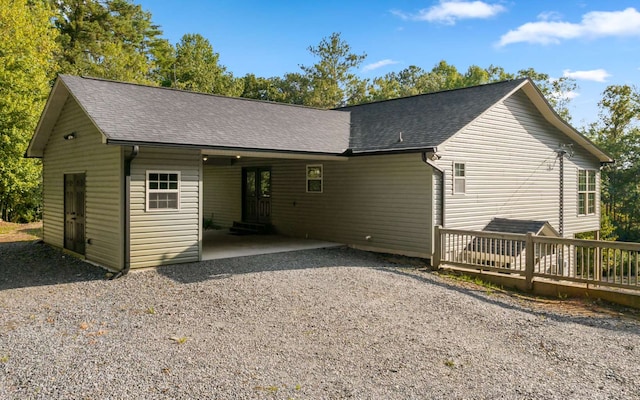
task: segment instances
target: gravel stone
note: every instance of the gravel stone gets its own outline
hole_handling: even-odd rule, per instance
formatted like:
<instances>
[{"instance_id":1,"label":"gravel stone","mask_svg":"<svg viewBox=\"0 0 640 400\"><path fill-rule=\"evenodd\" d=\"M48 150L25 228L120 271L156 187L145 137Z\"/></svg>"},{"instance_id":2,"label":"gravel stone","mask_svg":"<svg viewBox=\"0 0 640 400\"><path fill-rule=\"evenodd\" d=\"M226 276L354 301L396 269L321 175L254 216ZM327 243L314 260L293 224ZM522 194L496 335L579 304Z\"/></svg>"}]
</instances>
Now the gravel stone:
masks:
<instances>
[{"instance_id":1,"label":"gravel stone","mask_svg":"<svg viewBox=\"0 0 640 400\"><path fill-rule=\"evenodd\" d=\"M535 307L517 297L458 283L381 255L343 248L292 252L177 265L136 272L115 280L106 280L106 272L42 244L32 243L0 243L0 399L335 399L417 399L426 398L475 399L640 399L640 321L610 312L585 314Z\"/></svg>"}]
</instances>

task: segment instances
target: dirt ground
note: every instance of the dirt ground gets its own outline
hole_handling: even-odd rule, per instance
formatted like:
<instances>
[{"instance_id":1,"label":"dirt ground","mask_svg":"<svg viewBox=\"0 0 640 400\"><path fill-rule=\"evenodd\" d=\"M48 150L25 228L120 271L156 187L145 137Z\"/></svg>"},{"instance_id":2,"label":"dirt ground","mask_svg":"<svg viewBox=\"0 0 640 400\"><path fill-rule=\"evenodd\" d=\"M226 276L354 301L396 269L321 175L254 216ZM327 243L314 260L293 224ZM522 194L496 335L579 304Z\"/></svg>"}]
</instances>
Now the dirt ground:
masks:
<instances>
[{"instance_id":1,"label":"dirt ground","mask_svg":"<svg viewBox=\"0 0 640 400\"><path fill-rule=\"evenodd\" d=\"M25 224L21 224L6 222L0 220L0 243L4 243L28 241L34 241L42 238L42 221Z\"/></svg>"}]
</instances>

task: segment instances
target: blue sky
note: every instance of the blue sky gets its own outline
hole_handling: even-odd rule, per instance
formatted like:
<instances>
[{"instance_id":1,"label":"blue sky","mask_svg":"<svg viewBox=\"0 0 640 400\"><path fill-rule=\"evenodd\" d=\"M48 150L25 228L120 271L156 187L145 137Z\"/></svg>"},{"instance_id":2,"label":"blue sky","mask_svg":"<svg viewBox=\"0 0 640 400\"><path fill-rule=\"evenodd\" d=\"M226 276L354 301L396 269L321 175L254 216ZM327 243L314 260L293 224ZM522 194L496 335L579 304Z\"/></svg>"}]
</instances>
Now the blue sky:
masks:
<instances>
[{"instance_id":1,"label":"blue sky","mask_svg":"<svg viewBox=\"0 0 640 400\"><path fill-rule=\"evenodd\" d=\"M367 57L358 73L363 78L371 78L414 65L429 70L442 59L464 72L472 64L484 67L494 64L510 72L531 67L553 77L570 76L575 78L579 86L576 92L570 94L573 125L579 128L595 120L598 112L597 104L605 87L612 84L637 84L640 80L640 2L636 0L509 0L337 1L279 1L133 0L152 14L153 21L161 26L165 37L176 44L184 33L199 33L209 39L223 64L236 76L252 73L263 77L280 76L288 72L299 72L299 64L310 65L315 61L306 48L338 31L356 53L366 53Z\"/></svg>"}]
</instances>

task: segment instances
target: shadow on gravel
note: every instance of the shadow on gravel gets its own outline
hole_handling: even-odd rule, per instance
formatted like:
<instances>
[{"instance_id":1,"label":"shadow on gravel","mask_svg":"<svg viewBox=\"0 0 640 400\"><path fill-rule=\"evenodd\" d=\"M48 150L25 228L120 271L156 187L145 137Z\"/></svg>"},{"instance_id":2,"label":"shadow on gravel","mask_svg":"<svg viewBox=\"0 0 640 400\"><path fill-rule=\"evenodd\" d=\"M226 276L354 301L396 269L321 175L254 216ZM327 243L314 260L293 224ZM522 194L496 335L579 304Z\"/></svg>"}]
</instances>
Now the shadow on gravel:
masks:
<instances>
[{"instance_id":1,"label":"shadow on gravel","mask_svg":"<svg viewBox=\"0 0 640 400\"><path fill-rule=\"evenodd\" d=\"M87 281L105 279L105 271L100 268L84 262L39 242L14 242L10 243L0 243L0 290L40 286Z\"/></svg>"},{"instance_id":2,"label":"shadow on gravel","mask_svg":"<svg viewBox=\"0 0 640 400\"><path fill-rule=\"evenodd\" d=\"M187 284L228 278L235 275L273 271L296 270L332 267L363 267L382 266L386 264L373 254L343 247L341 248L333 248L295 251L211 260L196 263L162 266L157 268L158 273L177 282Z\"/></svg>"},{"instance_id":3,"label":"shadow on gravel","mask_svg":"<svg viewBox=\"0 0 640 400\"><path fill-rule=\"evenodd\" d=\"M437 279L430 279L426 277L404 271L397 268L375 268L384 271L415 279L421 282L441 287L492 305L533 315L540 318L533 323L542 323L543 319L547 319L563 323L572 323L587 326L595 326L614 331L624 330L623 325L627 327L630 332L640 335L640 331L637 324L631 323L627 324L620 318L607 314L597 316L573 315L554 312L550 310L536 310L519 304L514 302L507 301L503 298L497 297L490 297L483 291L476 290L452 285ZM624 322L622 326L620 322Z\"/></svg>"},{"instance_id":4,"label":"shadow on gravel","mask_svg":"<svg viewBox=\"0 0 640 400\"><path fill-rule=\"evenodd\" d=\"M571 315L553 312L552 310L537 310L502 297L488 295L483 291L466 288L447 283L432 274L412 273L404 268L416 268L417 264L413 263L391 262L383 255L345 248L311 250L214 260L197 263L158 267L157 273L177 282L186 284L231 278L234 275L275 271L336 267L349 268L353 267L370 268L418 280L426 285L432 285L440 287L463 296L468 296L482 302L532 315L538 317L532 324L543 324L545 319L566 323L573 323L588 326L593 326L613 330L619 330L625 327L640 334L637 324L621 325L621 320L610 315L597 316Z\"/></svg>"}]
</instances>

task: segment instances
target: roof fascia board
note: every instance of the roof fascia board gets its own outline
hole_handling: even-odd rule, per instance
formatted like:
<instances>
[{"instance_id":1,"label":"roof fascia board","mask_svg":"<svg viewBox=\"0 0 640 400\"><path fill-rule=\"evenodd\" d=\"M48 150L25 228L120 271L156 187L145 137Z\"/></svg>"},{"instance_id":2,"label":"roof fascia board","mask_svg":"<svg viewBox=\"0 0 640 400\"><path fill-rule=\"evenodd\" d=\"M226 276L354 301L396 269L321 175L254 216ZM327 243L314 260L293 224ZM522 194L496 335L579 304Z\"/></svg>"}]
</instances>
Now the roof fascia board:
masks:
<instances>
[{"instance_id":1,"label":"roof fascia board","mask_svg":"<svg viewBox=\"0 0 640 400\"><path fill-rule=\"evenodd\" d=\"M28 146L24 157L31 158L42 158L44 153L44 147L62 109L69 94L68 88L60 83L60 78L57 78L50 92L33 135Z\"/></svg>"},{"instance_id":2,"label":"roof fascia board","mask_svg":"<svg viewBox=\"0 0 640 400\"><path fill-rule=\"evenodd\" d=\"M421 147L411 147L396 149L378 149L357 151L349 152L348 156L362 156L373 155L396 154L410 153L429 152L427 151L437 152L437 147L429 146L425 146Z\"/></svg>"},{"instance_id":3,"label":"roof fascia board","mask_svg":"<svg viewBox=\"0 0 640 400\"><path fill-rule=\"evenodd\" d=\"M444 146L458 134L466 129L490 111L495 105L504 101L519 90L522 89L527 96L538 110L548 122L570 138L579 144L598 159L602 163L613 163L614 161L610 156L601 150L592 142L568 124L558 115L539 90L528 77L520 84L502 98L488 108L477 117L438 146Z\"/></svg>"},{"instance_id":4,"label":"roof fascia board","mask_svg":"<svg viewBox=\"0 0 640 400\"><path fill-rule=\"evenodd\" d=\"M69 96L71 96L94 126L101 135L102 143L108 142L106 136L91 117L80 101L76 98L66 84L61 76L58 76L50 93L38 123L34 134L30 142L25 155L28 158L42 158L44 153L44 148L55 125Z\"/></svg>"},{"instance_id":5,"label":"roof fascia board","mask_svg":"<svg viewBox=\"0 0 640 400\"><path fill-rule=\"evenodd\" d=\"M537 87L528 80L526 81L530 84L523 86L523 92L527 95L534 105L547 121L571 139L583 147L591 154L598 158L601 163L614 163L613 158L601 150L590 140L564 121L555 111Z\"/></svg>"},{"instance_id":6,"label":"roof fascia board","mask_svg":"<svg viewBox=\"0 0 640 400\"><path fill-rule=\"evenodd\" d=\"M113 145L128 146L137 145L141 147L166 148L183 149L200 150L201 154L213 156L233 156L263 158L296 159L321 160L332 160L345 161L349 158L342 154L324 153L298 152L291 150L259 149L235 148L227 148L204 146L185 144L170 144L147 142L134 142L122 140L113 140L109 139L106 144Z\"/></svg>"},{"instance_id":7,"label":"roof fascia board","mask_svg":"<svg viewBox=\"0 0 640 400\"><path fill-rule=\"evenodd\" d=\"M86 116L91 122L94 127L100 133L103 145L104 144L106 144L108 139L106 135L87 111L83 105L74 94L71 90L67 89L72 97L76 102Z\"/></svg>"},{"instance_id":8,"label":"roof fascia board","mask_svg":"<svg viewBox=\"0 0 640 400\"><path fill-rule=\"evenodd\" d=\"M465 131L469 126L471 126L478 120L485 116L488 112L494 108L496 104L500 103L511 96L519 90L524 86L525 86L528 80L524 80L524 81L500 99L493 104L488 107L481 113L475 118L463 127L457 132L449 137L445 141L438 145L443 147L456 136L461 132Z\"/></svg>"}]
</instances>

